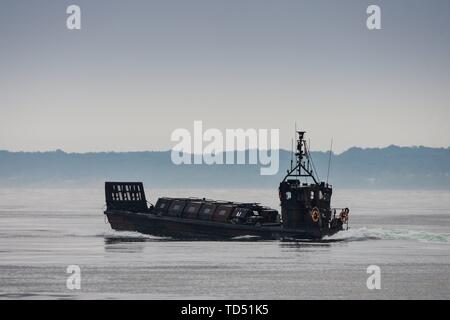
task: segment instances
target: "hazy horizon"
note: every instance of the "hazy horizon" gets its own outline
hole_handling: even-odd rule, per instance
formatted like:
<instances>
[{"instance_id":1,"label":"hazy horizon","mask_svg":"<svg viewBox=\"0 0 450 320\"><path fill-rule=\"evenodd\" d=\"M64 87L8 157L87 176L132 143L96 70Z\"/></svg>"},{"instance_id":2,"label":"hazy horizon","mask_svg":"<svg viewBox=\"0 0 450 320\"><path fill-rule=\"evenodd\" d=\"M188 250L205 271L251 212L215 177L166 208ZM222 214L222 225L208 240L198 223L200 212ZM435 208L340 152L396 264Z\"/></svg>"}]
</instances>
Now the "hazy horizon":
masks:
<instances>
[{"instance_id":1,"label":"hazy horizon","mask_svg":"<svg viewBox=\"0 0 450 320\"><path fill-rule=\"evenodd\" d=\"M150 150L119 150L121 151L113 150L99 150L93 151L89 150L83 151L69 151L59 148L54 149L42 150L14 150L0 149L0 151L14 153L37 153L56 152L60 151L69 154L78 154L101 153L123 153L146 152L171 152L171 149ZM389 144L391 145L372 147L351 146L346 149L339 152L332 150L332 155L339 155L348 151L355 148L360 149L366 150L375 149L386 149L391 147L406 148L418 148L441 149L450 149L450 146L435 147L424 145L404 145L404 146L393 144ZM309 151L313 152L317 152L328 153L331 149L325 150L318 150L313 148ZM281 151L291 152L291 150L284 148L277 149ZM246 152L247 151L252 149L245 148ZM236 152L241 152L238 150L233 150Z\"/></svg>"}]
</instances>

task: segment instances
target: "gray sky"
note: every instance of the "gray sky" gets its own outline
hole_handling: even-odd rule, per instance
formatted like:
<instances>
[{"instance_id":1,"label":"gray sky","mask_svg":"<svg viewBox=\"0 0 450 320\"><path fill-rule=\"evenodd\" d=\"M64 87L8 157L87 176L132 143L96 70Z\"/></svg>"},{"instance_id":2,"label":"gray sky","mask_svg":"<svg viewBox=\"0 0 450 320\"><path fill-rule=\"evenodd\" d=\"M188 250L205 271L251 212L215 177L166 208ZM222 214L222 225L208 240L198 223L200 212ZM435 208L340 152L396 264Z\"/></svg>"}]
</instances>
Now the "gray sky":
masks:
<instances>
[{"instance_id":1,"label":"gray sky","mask_svg":"<svg viewBox=\"0 0 450 320\"><path fill-rule=\"evenodd\" d=\"M127 1L34 1L0 0L0 150L47 150L86 151L165 150L171 148L170 135L175 128L193 128L193 120L203 120L205 128L281 128L281 147L289 149L294 123L308 131L313 150L327 150L331 136L338 152L353 146L421 145L449 147L450 141L450 0L411 1L334 1L195 0ZM71 4L80 5L82 13L82 31L66 30L66 7ZM370 31L366 28L366 9L369 4L379 4L382 11L382 30Z\"/></svg>"}]
</instances>

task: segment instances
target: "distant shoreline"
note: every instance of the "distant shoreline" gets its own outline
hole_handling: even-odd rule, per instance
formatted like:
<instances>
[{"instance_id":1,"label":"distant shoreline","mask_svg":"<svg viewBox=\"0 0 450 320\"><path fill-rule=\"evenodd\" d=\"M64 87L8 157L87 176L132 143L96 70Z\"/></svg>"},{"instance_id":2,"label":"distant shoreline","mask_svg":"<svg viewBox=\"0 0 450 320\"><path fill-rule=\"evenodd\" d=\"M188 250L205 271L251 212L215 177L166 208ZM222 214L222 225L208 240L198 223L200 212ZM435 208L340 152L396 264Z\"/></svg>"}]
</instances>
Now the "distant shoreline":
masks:
<instances>
[{"instance_id":1,"label":"distant shoreline","mask_svg":"<svg viewBox=\"0 0 450 320\"><path fill-rule=\"evenodd\" d=\"M204 187L225 188L276 188L290 165L291 152L280 149L280 169L275 176L259 176L259 165L174 165L170 159L170 151L112 152L66 153L60 150L47 152L18 152L0 151L0 187L90 187L102 184L105 180L140 181L158 188L200 188ZM351 148L341 154L333 154L329 181L336 187L351 189L450 189L450 148L412 147L389 146L385 148ZM311 154L321 180L326 180L329 152L312 152Z\"/></svg>"}]
</instances>

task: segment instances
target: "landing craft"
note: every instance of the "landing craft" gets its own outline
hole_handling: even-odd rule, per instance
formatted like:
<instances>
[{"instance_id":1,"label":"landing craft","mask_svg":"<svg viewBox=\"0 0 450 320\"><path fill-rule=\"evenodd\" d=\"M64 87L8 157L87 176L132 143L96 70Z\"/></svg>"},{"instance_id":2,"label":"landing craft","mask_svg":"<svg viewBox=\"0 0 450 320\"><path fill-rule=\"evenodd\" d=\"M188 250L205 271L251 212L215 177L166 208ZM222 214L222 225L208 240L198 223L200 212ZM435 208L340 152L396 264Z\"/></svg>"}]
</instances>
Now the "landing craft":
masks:
<instances>
[{"instance_id":1,"label":"landing craft","mask_svg":"<svg viewBox=\"0 0 450 320\"><path fill-rule=\"evenodd\" d=\"M155 205L148 206L142 182L105 182L106 209L104 212L112 228L119 231L133 231L158 236L167 236L176 239L209 240L225 240L245 236L255 236L261 239L272 239L276 240L285 239L318 240L325 236L332 235L348 227L349 213L349 208L331 208L332 185L318 180L303 132L298 130L297 146L295 154L296 164L291 161L291 167L279 186L279 195L281 210L281 217L277 210L255 203L213 200L202 198L178 198L162 197L158 199ZM308 178L313 183L308 183Z\"/></svg>"}]
</instances>

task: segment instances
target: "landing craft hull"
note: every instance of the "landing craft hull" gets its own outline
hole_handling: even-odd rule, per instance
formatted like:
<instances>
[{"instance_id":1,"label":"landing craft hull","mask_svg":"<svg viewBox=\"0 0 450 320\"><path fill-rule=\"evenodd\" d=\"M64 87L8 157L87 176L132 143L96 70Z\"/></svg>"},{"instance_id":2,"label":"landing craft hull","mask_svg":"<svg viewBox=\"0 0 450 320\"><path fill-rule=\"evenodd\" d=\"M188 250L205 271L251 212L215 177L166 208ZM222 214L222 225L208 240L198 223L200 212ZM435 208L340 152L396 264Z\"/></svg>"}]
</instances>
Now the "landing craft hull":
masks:
<instances>
[{"instance_id":1,"label":"landing craft hull","mask_svg":"<svg viewBox=\"0 0 450 320\"><path fill-rule=\"evenodd\" d=\"M194 219L185 219L181 218L160 216L153 214L111 210L104 211L113 230L121 231L132 231L150 235L165 237L182 240L230 240L234 238L248 236L266 240L280 240L287 239L310 240L319 240L326 235L332 235L340 230L328 230L324 231L319 229L312 230L288 229L283 229L282 224L274 224L257 226L249 225L240 225L210 221L202 221Z\"/></svg>"},{"instance_id":2,"label":"landing craft hull","mask_svg":"<svg viewBox=\"0 0 450 320\"><path fill-rule=\"evenodd\" d=\"M303 131L297 131L298 136L297 140L296 165L291 162L291 168L279 186L279 195L281 211L281 219L278 211L254 202L242 202L215 200L204 198L182 198L160 197L155 204L148 205L142 182L105 182L106 216L113 229L121 231L135 231L145 234L160 236L168 236L175 239L193 239L224 240L247 236L254 236L260 239L278 240L283 239L318 240L343 230L344 224L348 227L348 208L343 209L337 217L336 210L331 208L332 187L328 183L322 182L313 174L314 166L310 161L309 152ZM314 183L301 182L301 178L311 178Z\"/></svg>"}]
</instances>

